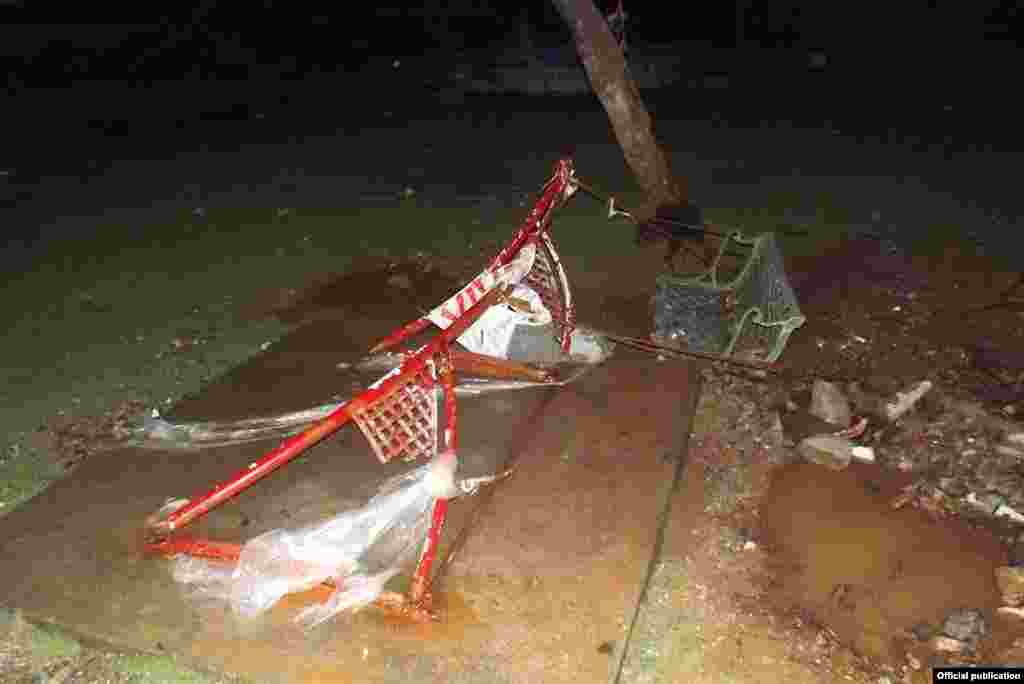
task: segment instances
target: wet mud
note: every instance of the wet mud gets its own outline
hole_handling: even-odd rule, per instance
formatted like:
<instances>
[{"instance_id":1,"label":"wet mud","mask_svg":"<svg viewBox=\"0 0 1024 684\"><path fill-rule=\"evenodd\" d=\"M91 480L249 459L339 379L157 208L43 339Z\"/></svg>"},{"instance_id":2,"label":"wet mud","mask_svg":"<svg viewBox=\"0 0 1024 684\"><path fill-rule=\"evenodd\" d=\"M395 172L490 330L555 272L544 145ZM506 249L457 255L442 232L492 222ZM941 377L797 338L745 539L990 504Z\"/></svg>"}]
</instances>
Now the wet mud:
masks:
<instances>
[{"instance_id":1,"label":"wet mud","mask_svg":"<svg viewBox=\"0 0 1024 684\"><path fill-rule=\"evenodd\" d=\"M775 473L760 508L761 535L770 552L766 596L780 612L805 611L819 624L828 626L857 651L885 662L898 662L915 647L914 628L925 624L938 631L947 615L957 608L981 609L991 625L1001 601L994 577L995 568L1006 563L1006 551L998 537L959 520L935 520L919 509L892 509L893 477L877 468L856 465L840 473L807 463L783 467ZM994 642L1005 641L997 621Z\"/></svg>"}]
</instances>

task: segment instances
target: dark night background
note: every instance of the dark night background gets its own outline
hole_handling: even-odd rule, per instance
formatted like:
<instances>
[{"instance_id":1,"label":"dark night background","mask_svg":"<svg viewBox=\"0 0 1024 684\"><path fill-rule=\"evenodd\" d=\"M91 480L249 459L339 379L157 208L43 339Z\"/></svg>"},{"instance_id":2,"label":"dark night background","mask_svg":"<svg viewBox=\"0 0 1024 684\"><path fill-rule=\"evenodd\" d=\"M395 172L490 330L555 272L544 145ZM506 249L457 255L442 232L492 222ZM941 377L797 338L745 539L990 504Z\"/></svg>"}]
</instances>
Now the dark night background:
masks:
<instances>
[{"instance_id":1,"label":"dark night background","mask_svg":"<svg viewBox=\"0 0 1024 684\"><path fill-rule=\"evenodd\" d=\"M42 190L47 178L96 175L116 159L165 159L188 151L231 150L244 143L295 142L319 133L353 132L385 111L394 113L394 125L414 125L421 111L447 107L433 96L448 85L456 61L484 62L527 39L540 54L569 44L569 34L550 3L362 3L207 2L113 10L90 4L56 6L27 0L0 2L0 56L5 80L1 108L6 133L2 168L18 170L0 182L0 205L4 211L51 211L54 200ZM1005 151L1018 149L1015 96L1019 54L1013 41L1022 23L1016 1L996 0L974 3L931 0L854 3L743 2L683 4L627 1L632 54L641 54L649 46L686 52L683 80L709 73L729 74L729 92L671 89L644 96L656 117L699 121L713 116L735 126L784 119L806 126L836 126L851 134L914 135L950 146L990 145ZM39 242L29 221L19 221L14 244ZM828 55L827 68L811 68L808 59L816 50ZM515 109L517 103L493 101L460 106ZM572 106L586 108L597 106L590 96ZM317 91L314 107L302 93ZM258 124L256 117L276 121L274 126Z\"/></svg>"},{"instance_id":2,"label":"dark night background","mask_svg":"<svg viewBox=\"0 0 1024 684\"><path fill-rule=\"evenodd\" d=\"M246 78L260 75L259 68L279 64L283 77L298 76L311 70L343 71L361 68L370 55L421 55L426 50L486 49L517 35L520 25L529 22L547 44L563 43L568 35L550 3L352 3L214 2L168 4L166 12L137 7L115 12L91 5L62 6L10 0L0 3L0 23L4 30L2 53L9 88L62 85L83 79L120 79L142 81L186 78ZM974 51L1001 42L1010 48L1022 20L1015 0L987 0L975 3L928 0L905 0L900 2L820 3L751 2L692 5L680 13L670 2L627 2L633 40L654 42L703 41L719 48L823 48L867 64L881 57L944 63L950 56L969 61L984 57Z\"/></svg>"}]
</instances>

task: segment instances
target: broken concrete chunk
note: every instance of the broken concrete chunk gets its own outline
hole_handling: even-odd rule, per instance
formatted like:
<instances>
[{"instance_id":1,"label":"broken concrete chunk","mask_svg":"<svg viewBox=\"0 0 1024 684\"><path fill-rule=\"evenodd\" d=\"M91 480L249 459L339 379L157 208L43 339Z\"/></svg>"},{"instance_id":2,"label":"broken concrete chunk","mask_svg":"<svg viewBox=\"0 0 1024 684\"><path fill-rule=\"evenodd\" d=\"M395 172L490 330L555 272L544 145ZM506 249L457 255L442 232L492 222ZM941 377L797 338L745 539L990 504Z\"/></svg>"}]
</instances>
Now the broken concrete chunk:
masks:
<instances>
[{"instance_id":1,"label":"broken concrete chunk","mask_svg":"<svg viewBox=\"0 0 1024 684\"><path fill-rule=\"evenodd\" d=\"M807 461L825 466L835 470L841 470L847 468L854 455L855 445L847 439L830 435L816 435L802 440L797 447L798 453Z\"/></svg>"},{"instance_id":2,"label":"broken concrete chunk","mask_svg":"<svg viewBox=\"0 0 1024 684\"><path fill-rule=\"evenodd\" d=\"M794 444L798 444L809 437L821 435L831 435L837 432L836 426L806 411L798 410L780 414L780 422L782 426L784 435Z\"/></svg>"},{"instance_id":3,"label":"broken concrete chunk","mask_svg":"<svg viewBox=\"0 0 1024 684\"><path fill-rule=\"evenodd\" d=\"M910 388L904 392L898 392L894 400L886 404L884 408L886 417L889 421L894 421L904 414L916 405L924 395L932 389L933 385L931 381L925 380Z\"/></svg>"},{"instance_id":4,"label":"broken concrete chunk","mask_svg":"<svg viewBox=\"0 0 1024 684\"><path fill-rule=\"evenodd\" d=\"M866 463L875 463L875 454L872 447L861 446L857 446L854 446L851 452L852 458L858 461Z\"/></svg>"},{"instance_id":5,"label":"broken concrete chunk","mask_svg":"<svg viewBox=\"0 0 1024 684\"><path fill-rule=\"evenodd\" d=\"M961 608L953 611L948 615L942 626L944 634L956 640L965 642L974 643L986 636L989 630L986 620L980 610L967 608Z\"/></svg>"},{"instance_id":6,"label":"broken concrete chunk","mask_svg":"<svg viewBox=\"0 0 1024 684\"><path fill-rule=\"evenodd\" d=\"M849 426L851 419L851 411L850 404L847 398L834 383L816 379L813 384L811 403L809 413L831 424L844 428Z\"/></svg>"},{"instance_id":7,"label":"broken concrete chunk","mask_svg":"<svg viewBox=\"0 0 1024 684\"><path fill-rule=\"evenodd\" d=\"M1020 524L1024 524L1024 515L1017 510L1009 506L1004 503L997 508L994 513L994 516L1006 518Z\"/></svg>"}]
</instances>

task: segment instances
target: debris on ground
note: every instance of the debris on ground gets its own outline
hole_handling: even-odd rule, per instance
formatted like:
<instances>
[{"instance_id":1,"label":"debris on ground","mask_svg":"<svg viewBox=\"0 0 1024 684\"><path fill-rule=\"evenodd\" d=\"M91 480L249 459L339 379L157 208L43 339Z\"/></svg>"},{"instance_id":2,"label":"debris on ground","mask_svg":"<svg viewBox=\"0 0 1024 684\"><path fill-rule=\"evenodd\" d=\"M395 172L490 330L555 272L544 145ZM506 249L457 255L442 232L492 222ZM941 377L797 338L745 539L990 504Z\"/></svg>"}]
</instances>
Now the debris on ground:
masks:
<instances>
[{"instance_id":1,"label":"debris on ground","mask_svg":"<svg viewBox=\"0 0 1024 684\"><path fill-rule=\"evenodd\" d=\"M131 434L134 427L140 420L146 410L145 402L139 400L132 400L119 403L113 410L99 416L73 417L59 416L51 420L49 425L41 428L39 432L43 439L49 441L50 450L55 456L58 466L65 471L70 471L86 459L121 443Z\"/></svg>"},{"instance_id":2,"label":"debris on ground","mask_svg":"<svg viewBox=\"0 0 1024 684\"><path fill-rule=\"evenodd\" d=\"M849 401L836 384L819 379L814 381L812 388L811 402L809 413L833 425L845 427L850 424L852 416Z\"/></svg>"}]
</instances>

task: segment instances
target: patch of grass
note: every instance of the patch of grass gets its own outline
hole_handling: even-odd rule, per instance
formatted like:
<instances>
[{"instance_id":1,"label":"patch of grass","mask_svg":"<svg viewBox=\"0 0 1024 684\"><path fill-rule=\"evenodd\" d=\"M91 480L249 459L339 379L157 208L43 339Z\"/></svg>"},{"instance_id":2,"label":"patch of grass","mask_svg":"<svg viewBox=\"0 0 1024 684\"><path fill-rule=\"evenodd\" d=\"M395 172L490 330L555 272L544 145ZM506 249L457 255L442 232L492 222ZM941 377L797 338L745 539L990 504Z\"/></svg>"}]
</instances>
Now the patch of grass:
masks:
<instances>
[{"instance_id":1,"label":"patch of grass","mask_svg":"<svg viewBox=\"0 0 1024 684\"><path fill-rule=\"evenodd\" d=\"M665 656L659 662L658 669L662 676L661 681L677 681L681 677L698 675L702 672L704 663L704 637L701 623L694 621L680 621L675 624L665 638Z\"/></svg>"},{"instance_id":2,"label":"patch of grass","mask_svg":"<svg viewBox=\"0 0 1024 684\"><path fill-rule=\"evenodd\" d=\"M690 590L690 580L689 567L685 559L675 558L665 558L660 563L652 585L665 594L667 598L671 599Z\"/></svg>"},{"instance_id":3,"label":"patch of grass","mask_svg":"<svg viewBox=\"0 0 1024 684\"><path fill-rule=\"evenodd\" d=\"M705 474L706 492L705 512L718 515L733 513L742 501L750 496L753 491L753 483L749 466L744 464L735 464L727 467L713 468L707 469Z\"/></svg>"},{"instance_id":4,"label":"patch of grass","mask_svg":"<svg viewBox=\"0 0 1024 684\"><path fill-rule=\"evenodd\" d=\"M120 655L112 660L112 668L116 671L127 676L133 681L148 684L209 684L214 681L209 676L182 666L169 656L160 656L144 654Z\"/></svg>"},{"instance_id":5,"label":"patch of grass","mask_svg":"<svg viewBox=\"0 0 1024 684\"><path fill-rule=\"evenodd\" d=\"M33 659L39 662L45 662L78 656L82 649L81 644L75 639L56 626L47 624L28 624L23 637Z\"/></svg>"},{"instance_id":6,"label":"patch of grass","mask_svg":"<svg viewBox=\"0 0 1024 684\"><path fill-rule=\"evenodd\" d=\"M705 210L707 220L713 223L738 229L749 235L775 231L785 254L790 256L811 255L819 253L823 248L840 243L847 238L851 230L850 213L846 208L836 205L834 198L825 193L819 193L803 198L791 192L770 193L764 205L753 208L733 208L727 207L709 208Z\"/></svg>"},{"instance_id":7,"label":"patch of grass","mask_svg":"<svg viewBox=\"0 0 1024 684\"><path fill-rule=\"evenodd\" d=\"M7 455L0 465L0 515L13 509L45 489L49 483L60 477L62 473L53 461L37 451L24 448L17 443L8 446Z\"/></svg>"}]
</instances>

